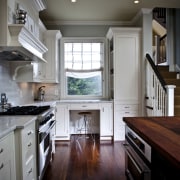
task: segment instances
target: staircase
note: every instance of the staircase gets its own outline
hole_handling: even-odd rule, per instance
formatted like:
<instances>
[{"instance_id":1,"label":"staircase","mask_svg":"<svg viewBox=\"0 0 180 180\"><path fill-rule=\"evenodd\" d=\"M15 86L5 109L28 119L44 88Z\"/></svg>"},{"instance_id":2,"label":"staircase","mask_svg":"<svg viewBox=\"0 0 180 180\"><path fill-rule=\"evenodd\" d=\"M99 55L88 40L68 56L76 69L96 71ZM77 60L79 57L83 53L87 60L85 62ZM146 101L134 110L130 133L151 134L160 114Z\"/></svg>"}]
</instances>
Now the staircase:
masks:
<instances>
[{"instance_id":1,"label":"staircase","mask_svg":"<svg viewBox=\"0 0 180 180\"><path fill-rule=\"evenodd\" d=\"M180 116L180 79L176 79L177 73L178 72L169 72L169 66L157 66L160 73L167 85L174 85L176 86L174 94L174 115L176 116Z\"/></svg>"}]
</instances>

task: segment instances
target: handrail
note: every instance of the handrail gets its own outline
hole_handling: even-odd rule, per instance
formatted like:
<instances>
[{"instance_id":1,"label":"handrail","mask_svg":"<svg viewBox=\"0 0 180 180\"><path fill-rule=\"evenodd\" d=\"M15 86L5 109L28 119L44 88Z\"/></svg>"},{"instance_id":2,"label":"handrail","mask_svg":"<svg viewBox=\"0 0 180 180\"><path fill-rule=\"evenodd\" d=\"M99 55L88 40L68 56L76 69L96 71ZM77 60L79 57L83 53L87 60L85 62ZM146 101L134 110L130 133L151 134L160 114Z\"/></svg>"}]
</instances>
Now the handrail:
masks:
<instances>
[{"instance_id":1,"label":"handrail","mask_svg":"<svg viewBox=\"0 0 180 180\"><path fill-rule=\"evenodd\" d=\"M167 34L166 34L162 36L159 40L161 41L167 37Z\"/></svg>"},{"instance_id":2,"label":"handrail","mask_svg":"<svg viewBox=\"0 0 180 180\"><path fill-rule=\"evenodd\" d=\"M158 69L154 63L152 59L149 54L146 54L146 57L151 66L154 71L154 72L159 80L164 90L166 91L166 87L164 86L168 85L166 83L159 72Z\"/></svg>"}]
</instances>

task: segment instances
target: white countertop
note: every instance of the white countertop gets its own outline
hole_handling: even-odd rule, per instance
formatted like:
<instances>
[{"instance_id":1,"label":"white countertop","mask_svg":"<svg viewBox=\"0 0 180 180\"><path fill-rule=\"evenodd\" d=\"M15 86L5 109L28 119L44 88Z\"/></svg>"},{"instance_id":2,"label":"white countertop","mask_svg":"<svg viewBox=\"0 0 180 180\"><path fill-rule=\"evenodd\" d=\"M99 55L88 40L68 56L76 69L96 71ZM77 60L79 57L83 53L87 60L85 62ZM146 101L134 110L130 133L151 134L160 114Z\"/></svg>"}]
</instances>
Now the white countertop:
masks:
<instances>
[{"instance_id":1,"label":"white countertop","mask_svg":"<svg viewBox=\"0 0 180 180\"><path fill-rule=\"evenodd\" d=\"M0 138L1 138L11 132L18 128L23 128L29 124L30 123L36 120L37 118L37 116L26 115L22 115L20 116L0 116Z\"/></svg>"},{"instance_id":2,"label":"white countertop","mask_svg":"<svg viewBox=\"0 0 180 180\"><path fill-rule=\"evenodd\" d=\"M105 102L103 103L110 102L114 102L111 100L105 100L107 99L99 100L70 100L66 99L68 100L58 100L55 102L60 103L102 103Z\"/></svg>"}]
</instances>

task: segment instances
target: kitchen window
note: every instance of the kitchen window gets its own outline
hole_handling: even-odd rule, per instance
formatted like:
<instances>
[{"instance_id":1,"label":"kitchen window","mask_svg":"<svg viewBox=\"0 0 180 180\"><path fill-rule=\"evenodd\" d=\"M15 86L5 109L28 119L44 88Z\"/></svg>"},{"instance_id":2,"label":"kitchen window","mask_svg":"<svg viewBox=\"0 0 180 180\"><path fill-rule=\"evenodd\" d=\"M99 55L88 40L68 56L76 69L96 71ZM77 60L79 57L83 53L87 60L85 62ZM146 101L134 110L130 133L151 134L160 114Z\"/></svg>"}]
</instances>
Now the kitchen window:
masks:
<instances>
[{"instance_id":1,"label":"kitchen window","mask_svg":"<svg viewBox=\"0 0 180 180\"><path fill-rule=\"evenodd\" d=\"M64 76L63 80L64 84L64 89L63 87L65 97L77 98L81 99L86 98L99 97L99 98L103 97L104 93L103 94L104 80L104 59L105 55L104 50L104 42L103 40L95 39L81 39L83 40L75 39L72 40L68 39L70 40L65 40L63 44L63 72Z\"/></svg>"}]
</instances>

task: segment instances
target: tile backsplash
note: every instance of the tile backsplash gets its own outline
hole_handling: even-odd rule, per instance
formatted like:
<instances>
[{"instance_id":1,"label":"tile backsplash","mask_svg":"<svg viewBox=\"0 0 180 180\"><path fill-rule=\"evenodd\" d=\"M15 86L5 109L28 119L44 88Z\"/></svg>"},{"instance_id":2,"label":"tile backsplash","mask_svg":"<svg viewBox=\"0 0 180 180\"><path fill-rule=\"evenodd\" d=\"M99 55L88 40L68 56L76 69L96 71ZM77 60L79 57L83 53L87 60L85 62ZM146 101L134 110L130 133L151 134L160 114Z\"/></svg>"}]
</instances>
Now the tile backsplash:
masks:
<instances>
[{"instance_id":1,"label":"tile backsplash","mask_svg":"<svg viewBox=\"0 0 180 180\"><path fill-rule=\"evenodd\" d=\"M33 103L35 98L37 97L37 91L39 87L43 85L46 86L45 89L45 100L58 100L59 98L59 85L57 84L51 84L31 83L25 83L27 82L22 83L18 83L12 79L12 77L10 69L10 62L6 61L0 61L0 94L5 92L8 99L8 103L10 103L13 105L19 105Z\"/></svg>"},{"instance_id":2,"label":"tile backsplash","mask_svg":"<svg viewBox=\"0 0 180 180\"><path fill-rule=\"evenodd\" d=\"M29 103L33 102L34 97L33 93L34 85L33 83L18 83L12 80L12 76L10 72L10 63L7 61L0 61L0 93L6 93L7 99L8 97L8 102L12 104L13 105L18 105L22 104Z\"/></svg>"}]
</instances>

